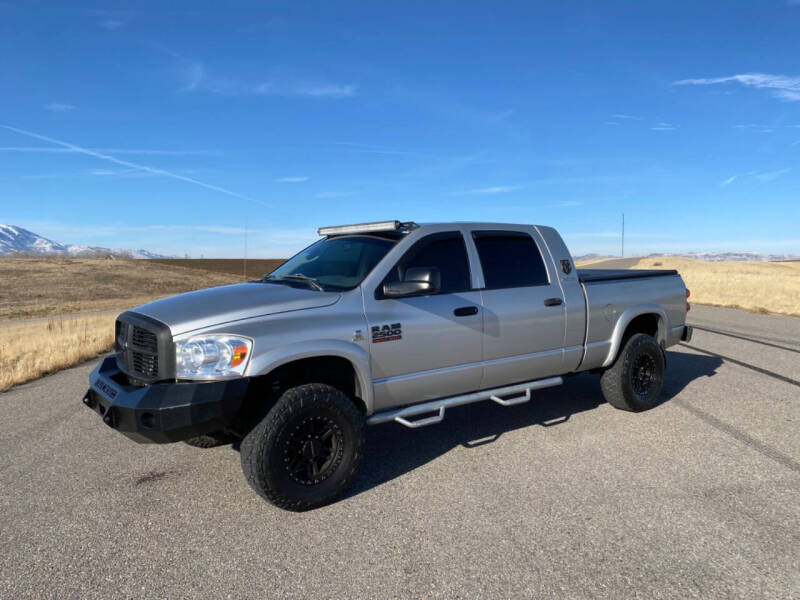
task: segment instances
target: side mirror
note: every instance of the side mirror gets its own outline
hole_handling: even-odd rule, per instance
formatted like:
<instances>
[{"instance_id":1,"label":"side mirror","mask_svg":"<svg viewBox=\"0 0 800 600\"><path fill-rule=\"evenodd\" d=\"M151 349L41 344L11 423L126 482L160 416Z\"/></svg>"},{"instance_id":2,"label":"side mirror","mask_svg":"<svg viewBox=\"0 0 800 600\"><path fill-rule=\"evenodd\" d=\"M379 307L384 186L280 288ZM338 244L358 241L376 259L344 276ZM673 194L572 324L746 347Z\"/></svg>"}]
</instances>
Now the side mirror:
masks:
<instances>
[{"instance_id":1,"label":"side mirror","mask_svg":"<svg viewBox=\"0 0 800 600\"><path fill-rule=\"evenodd\" d=\"M383 295L388 298L396 298L410 296L434 294L441 290L441 278L439 269L435 267L420 267L416 268L409 268L406 272L403 281L383 284Z\"/></svg>"}]
</instances>

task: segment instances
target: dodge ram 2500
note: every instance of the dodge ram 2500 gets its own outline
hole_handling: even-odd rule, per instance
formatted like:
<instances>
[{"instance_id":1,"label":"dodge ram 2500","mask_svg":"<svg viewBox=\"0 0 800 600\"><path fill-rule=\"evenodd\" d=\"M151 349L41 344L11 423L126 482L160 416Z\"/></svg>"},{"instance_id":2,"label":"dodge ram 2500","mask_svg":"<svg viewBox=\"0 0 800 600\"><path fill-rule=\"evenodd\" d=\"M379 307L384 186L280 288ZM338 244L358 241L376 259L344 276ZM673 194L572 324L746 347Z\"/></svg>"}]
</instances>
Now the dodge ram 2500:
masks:
<instances>
[{"instance_id":1,"label":"dodge ram 2500","mask_svg":"<svg viewBox=\"0 0 800 600\"><path fill-rule=\"evenodd\" d=\"M104 359L90 376L90 387L83 400L108 425L138 442L186 441L199 447L236 442L247 481L265 499L288 510L306 510L330 502L351 483L362 459L366 425L393 421L412 429L441 422L449 408L488 399L506 407L529 401L536 390L561 384L565 375L589 370L601 373L600 386L604 399L617 408L638 412L657 404L665 369L665 349L693 335L685 322L689 293L676 270L578 270L559 234L551 227L492 223L417 223L389 221L321 228L321 239L260 280L196 291L148 303L117 317L115 354Z\"/></svg>"}]
</instances>

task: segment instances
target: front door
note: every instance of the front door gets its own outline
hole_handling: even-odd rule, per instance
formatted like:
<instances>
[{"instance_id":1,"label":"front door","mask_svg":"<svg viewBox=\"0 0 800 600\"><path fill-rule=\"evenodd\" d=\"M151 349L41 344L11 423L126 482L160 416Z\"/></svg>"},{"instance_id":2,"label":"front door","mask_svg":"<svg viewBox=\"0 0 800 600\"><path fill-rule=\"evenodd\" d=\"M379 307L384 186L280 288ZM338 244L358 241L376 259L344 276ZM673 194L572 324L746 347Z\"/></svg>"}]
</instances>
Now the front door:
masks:
<instances>
[{"instance_id":1,"label":"front door","mask_svg":"<svg viewBox=\"0 0 800 600\"><path fill-rule=\"evenodd\" d=\"M441 274L441 292L432 295L391 298L382 297L382 283L377 290L364 289L365 309L368 326L375 409L379 410L479 389L482 373L482 314L479 291L473 291L465 243L461 232L446 232L428 235L414 244L390 271L384 282L401 281L406 270L415 267L437 267Z\"/></svg>"}]
</instances>

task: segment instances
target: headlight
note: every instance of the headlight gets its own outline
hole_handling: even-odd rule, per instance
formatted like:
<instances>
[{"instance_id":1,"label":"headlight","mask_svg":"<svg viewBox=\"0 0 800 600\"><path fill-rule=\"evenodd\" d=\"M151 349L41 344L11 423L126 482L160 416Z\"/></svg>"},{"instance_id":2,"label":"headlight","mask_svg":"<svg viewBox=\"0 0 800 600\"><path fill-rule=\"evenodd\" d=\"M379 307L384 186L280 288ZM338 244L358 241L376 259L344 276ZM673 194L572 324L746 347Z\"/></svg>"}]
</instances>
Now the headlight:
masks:
<instances>
[{"instance_id":1,"label":"headlight","mask_svg":"<svg viewBox=\"0 0 800 600\"><path fill-rule=\"evenodd\" d=\"M247 365L253 344L252 340L243 337L228 335L203 335L176 342L176 378L181 379L212 379L242 376Z\"/></svg>"}]
</instances>

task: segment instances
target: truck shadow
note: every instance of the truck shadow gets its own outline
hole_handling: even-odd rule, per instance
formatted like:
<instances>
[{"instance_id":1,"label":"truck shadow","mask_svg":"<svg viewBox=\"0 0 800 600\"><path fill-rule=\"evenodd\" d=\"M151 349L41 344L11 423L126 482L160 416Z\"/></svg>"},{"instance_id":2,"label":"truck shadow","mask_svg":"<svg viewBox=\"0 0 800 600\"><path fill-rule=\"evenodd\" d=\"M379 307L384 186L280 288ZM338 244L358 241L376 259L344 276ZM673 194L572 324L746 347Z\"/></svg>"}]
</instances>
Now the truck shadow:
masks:
<instances>
[{"instance_id":1,"label":"truck shadow","mask_svg":"<svg viewBox=\"0 0 800 600\"><path fill-rule=\"evenodd\" d=\"M542 426L544 436L547 428L566 425L574 414L592 410L605 403L599 388L599 376L587 373L565 379L564 386L536 391L530 402L516 407L504 408L488 401L448 410L443 423L413 431L394 422L368 427L364 461L359 474L345 498L353 497L401 476L437 458L458 446L468 449L474 449L496 442L504 433L535 425ZM659 405L670 401L695 379L714 376L722 362L719 358L668 351L667 373Z\"/></svg>"}]
</instances>

